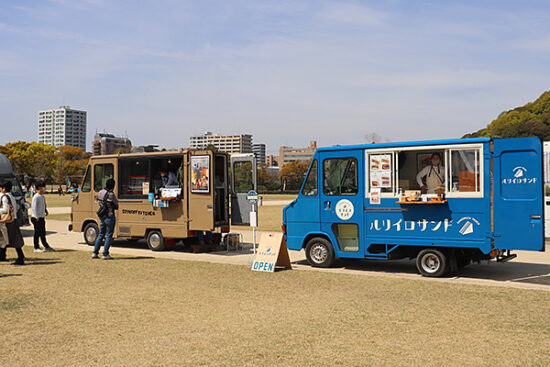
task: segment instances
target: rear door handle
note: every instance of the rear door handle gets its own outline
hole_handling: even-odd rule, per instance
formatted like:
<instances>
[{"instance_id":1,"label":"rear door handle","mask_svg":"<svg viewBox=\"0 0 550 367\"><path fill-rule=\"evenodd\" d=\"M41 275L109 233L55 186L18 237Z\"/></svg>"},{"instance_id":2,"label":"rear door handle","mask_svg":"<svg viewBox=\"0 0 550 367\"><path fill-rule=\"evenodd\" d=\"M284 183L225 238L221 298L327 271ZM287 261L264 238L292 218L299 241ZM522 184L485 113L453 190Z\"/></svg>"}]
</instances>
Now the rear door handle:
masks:
<instances>
[{"instance_id":1,"label":"rear door handle","mask_svg":"<svg viewBox=\"0 0 550 367\"><path fill-rule=\"evenodd\" d=\"M531 219L539 219L539 220L543 217L540 215L531 215Z\"/></svg>"}]
</instances>

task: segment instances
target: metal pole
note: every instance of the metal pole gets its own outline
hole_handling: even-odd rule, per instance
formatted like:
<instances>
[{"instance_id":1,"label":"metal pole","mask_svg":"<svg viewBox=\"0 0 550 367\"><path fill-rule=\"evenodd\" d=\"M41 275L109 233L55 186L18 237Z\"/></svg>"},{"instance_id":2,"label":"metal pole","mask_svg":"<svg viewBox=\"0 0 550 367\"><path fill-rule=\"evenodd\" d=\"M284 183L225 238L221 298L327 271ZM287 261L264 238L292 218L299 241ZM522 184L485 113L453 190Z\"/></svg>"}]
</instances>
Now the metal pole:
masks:
<instances>
[{"instance_id":1,"label":"metal pole","mask_svg":"<svg viewBox=\"0 0 550 367\"><path fill-rule=\"evenodd\" d=\"M252 211L254 218L254 223L255 225L253 227L253 244L254 254L256 254L256 228L257 222L256 213L256 209L255 211L256 204L252 204Z\"/></svg>"}]
</instances>

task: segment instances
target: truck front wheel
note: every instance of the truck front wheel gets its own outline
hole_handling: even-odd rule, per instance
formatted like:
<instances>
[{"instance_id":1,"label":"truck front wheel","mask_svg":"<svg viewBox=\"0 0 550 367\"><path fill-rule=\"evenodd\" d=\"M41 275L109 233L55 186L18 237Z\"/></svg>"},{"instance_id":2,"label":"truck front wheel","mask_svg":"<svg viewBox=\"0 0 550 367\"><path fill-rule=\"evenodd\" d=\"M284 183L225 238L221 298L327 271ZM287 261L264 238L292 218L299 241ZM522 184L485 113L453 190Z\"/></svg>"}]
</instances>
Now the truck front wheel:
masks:
<instances>
[{"instance_id":1,"label":"truck front wheel","mask_svg":"<svg viewBox=\"0 0 550 367\"><path fill-rule=\"evenodd\" d=\"M98 225L94 222L89 222L84 228L83 233L84 235L84 239L87 244L91 246L95 245L96 240L99 234L99 230Z\"/></svg>"},{"instance_id":2,"label":"truck front wheel","mask_svg":"<svg viewBox=\"0 0 550 367\"><path fill-rule=\"evenodd\" d=\"M326 238L316 237L307 242L305 253L306 251L306 257L308 262L311 266L327 268L332 266L334 262L335 258L334 252L333 248L331 244Z\"/></svg>"},{"instance_id":3,"label":"truck front wheel","mask_svg":"<svg viewBox=\"0 0 550 367\"><path fill-rule=\"evenodd\" d=\"M165 249L165 240L162 234L159 230L152 230L148 233L147 238L147 244L150 249L154 251L161 251Z\"/></svg>"},{"instance_id":4,"label":"truck front wheel","mask_svg":"<svg viewBox=\"0 0 550 367\"><path fill-rule=\"evenodd\" d=\"M447 258L444 253L439 250L435 249L425 249L420 251L416 259L416 264L417 268L421 275L428 277L440 277L447 273L448 267L448 262Z\"/></svg>"}]
</instances>

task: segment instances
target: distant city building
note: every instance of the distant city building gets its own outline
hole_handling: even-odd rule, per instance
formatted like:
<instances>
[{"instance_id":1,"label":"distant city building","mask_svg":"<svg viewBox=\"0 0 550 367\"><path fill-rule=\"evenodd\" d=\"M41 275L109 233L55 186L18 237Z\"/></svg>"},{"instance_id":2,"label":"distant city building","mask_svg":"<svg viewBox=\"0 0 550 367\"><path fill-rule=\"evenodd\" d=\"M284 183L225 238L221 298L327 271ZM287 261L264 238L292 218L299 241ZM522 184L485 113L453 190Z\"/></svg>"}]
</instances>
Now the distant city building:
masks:
<instances>
[{"instance_id":1,"label":"distant city building","mask_svg":"<svg viewBox=\"0 0 550 367\"><path fill-rule=\"evenodd\" d=\"M312 158L313 154L314 154L317 147L316 141L311 141L309 147L303 148L297 148L282 146L280 147L279 156L279 166L282 166L287 163L298 161L306 161Z\"/></svg>"},{"instance_id":2,"label":"distant city building","mask_svg":"<svg viewBox=\"0 0 550 367\"><path fill-rule=\"evenodd\" d=\"M92 155L106 155L115 153L119 152L123 152L127 153L131 151L132 146L131 142L128 138L122 137L116 137L115 135L106 133L96 133L94 140L92 143Z\"/></svg>"},{"instance_id":3,"label":"distant city building","mask_svg":"<svg viewBox=\"0 0 550 367\"><path fill-rule=\"evenodd\" d=\"M266 163L266 145L264 144L253 144L252 147L252 152L254 153L256 161L256 164L259 165L263 163Z\"/></svg>"},{"instance_id":4,"label":"distant city building","mask_svg":"<svg viewBox=\"0 0 550 367\"><path fill-rule=\"evenodd\" d=\"M269 167L274 167L278 166L278 160L279 160L278 156L272 155L267 155L266 158L266 165Z\"/></svg>"},{"instance_id":5,"label":"distant city building","mask_svg":"<svg viewBox=\"0 0 550 367\"><path fill-rule=\"evenodd\" d=\"M190 148L204 149L211 144L221 151L229 153L252 153L252 135L248 134L218 135L214 135L210 132L206 132L202 135L190 137Z\"/></svg>"},{"instance_id":6,"label":"distant city building","mask_svg":"<svg viewBox=\"0 0 550 367\"><path fill-rule=\"evenodd\" d=\"M131 152L134 153L154 152L156 152L161 151L157 148L159 148L159 145L148 145L146 146L136 146L132 147Z\"/></svg>"},{"instance_id":7,"label":"distant city building","mask_svg":"<svg viewBox=\"0 0 550 367\"><path fill-rule=\"evenodd\" d=\"M62 106L57 109L38 111L38 142L57 147L66 145L78 147L86 151L86 132L87 112L79 110L72 109L68 106Z\"/></svg>"}]
</instances>

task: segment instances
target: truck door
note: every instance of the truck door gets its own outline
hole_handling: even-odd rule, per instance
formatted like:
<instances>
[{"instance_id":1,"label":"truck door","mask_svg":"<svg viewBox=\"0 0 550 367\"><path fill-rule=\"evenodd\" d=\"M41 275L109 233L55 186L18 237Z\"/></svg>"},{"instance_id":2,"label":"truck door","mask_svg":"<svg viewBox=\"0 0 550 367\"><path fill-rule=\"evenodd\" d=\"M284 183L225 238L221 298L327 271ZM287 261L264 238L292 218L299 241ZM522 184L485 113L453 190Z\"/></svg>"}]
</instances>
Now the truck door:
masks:
<instances>
[{"instance_id":1,"label":"truck door","mask_svg":"<svg viewBox=\"0 0 550 367\"><path fill-rule=\"evenodd\" d=\"M250 211L253 209L247 199L247 193L251 190L256 190L256 164L254 155L251 153L247 154L235 154L231 156L231 225L250 225Z\"/></svg>"},{"instance_id":2,"label":"truck door","mask_svg":"<svg viewBox=\"0 0 550 367\"><path fill-rule=\"evenodd\" d=\"M550 238L550 142L543 142L543 159L544 167L543 165L544 183L544 214L545 236L546 238Z\"/></svg>"},{"instance_id":3,"label":"truck door","mask_svg":"<svg viewBox=\"0 0 550 367\"><path fill-rule=\"evenodd\" d=\"M333 245L336 257L358 258L363 257L364 253L361 249L364 241L363 214L364 171L363 166L363 151L357 150L326 152L320 152L321 178L320 200L321 230L328 235Z\"/></svg>"},{"instance_id":4,"label":"truck door","mask_svg":"<svg viewBox=\"0 0 550 367\"><path fill-rule=\"evenodd\" d=\"M542 150L541 143L538 138L518 138L514 139L494 139L494 223L495 249L544 250L543 199Z\"/></svg>"},{"instance_id":5,"label":"truck door","mask_svg":"<svg viewBox=\"0 0 550 367\"><path fill-rule=\"evenodd\" d=\"M208 231L213 231L215 226L214 221L215 216L214 195L213 164L214 166L213 152L209 150L203 151L193 151L186 155L188 160L187 164L188 168L187 172L188 182L188 197L189 230Z\"/></svg>"}]
</instances>

